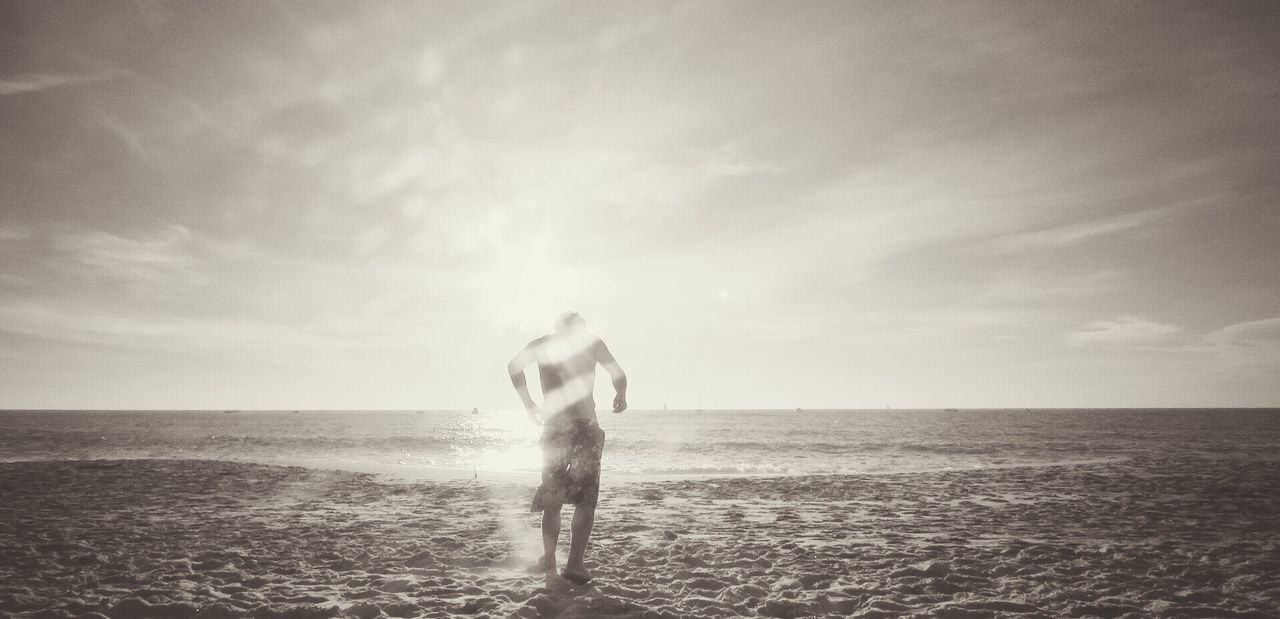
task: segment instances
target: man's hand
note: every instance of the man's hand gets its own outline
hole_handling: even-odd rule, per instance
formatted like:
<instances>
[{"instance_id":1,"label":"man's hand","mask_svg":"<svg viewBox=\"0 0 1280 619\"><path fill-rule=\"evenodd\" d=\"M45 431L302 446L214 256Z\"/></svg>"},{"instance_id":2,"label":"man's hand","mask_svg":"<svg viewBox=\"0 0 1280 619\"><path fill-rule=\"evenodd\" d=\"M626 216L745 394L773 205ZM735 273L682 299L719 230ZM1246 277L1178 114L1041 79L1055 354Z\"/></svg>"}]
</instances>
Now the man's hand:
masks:
<instances>
[{"instance_id":1,"label":"man's hand","mask_svg":"<svg viewBox=\"0 0 1280 619\"><path fill-rule=\"evenodd\" d=\"M614 397L612 413L620 413L627 409L627 402L624 394L619 394Z\"/></svg>"},{"instance_id":2,"label":"man's hand","mask_svg":"<svg viewBox=\"0 0 1280 619\"><path fill-rule=\"evenodd\" d=\"M527 408L527 413L530 421L536 425L542 425L543 421L541 416L541 412L539 407L535 405Z\"/></svg>"}]
</instances>

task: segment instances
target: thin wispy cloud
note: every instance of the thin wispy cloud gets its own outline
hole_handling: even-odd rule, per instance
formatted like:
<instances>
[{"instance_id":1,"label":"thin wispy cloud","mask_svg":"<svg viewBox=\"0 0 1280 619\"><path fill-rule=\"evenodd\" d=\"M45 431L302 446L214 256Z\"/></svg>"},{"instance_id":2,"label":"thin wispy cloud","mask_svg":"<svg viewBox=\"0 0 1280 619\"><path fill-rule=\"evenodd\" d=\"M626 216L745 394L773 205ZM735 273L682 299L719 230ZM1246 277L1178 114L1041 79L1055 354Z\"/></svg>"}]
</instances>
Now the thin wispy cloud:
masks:
<instances>
[{"instance_id":1,"label":"thin wispy cloud","mask_svg":"<svg viewBox=\"0 0 1280 619\"><path fill-rule=\"evenodd\" d=\"M171 297L199 285L204 277L191 250L192 233L182 225L172 225L140 237L124 237L97 230L55 233L50 244L56 253L52 259L54 268L75 276L92 279L105 278L123 285L133 292L151 297Z\"/></svg>"},{"instance_id":2,"label":"thin wispy cloud","mask_svg":"<svg viewBox=\"0 0 1280 619\"><path fill-rule=\"evenodd\" d=\"M31 238L33 234L29 227L20 225L0 225L0 242L23 241Z\"/></svg>"},{"instance_id":3,"label":"thin wispy cloud","mask_svg":"<svg viewBox=\"0 0 1280 619\"><path fill-rule=\"evenodd\" d=\"M6 96L37 92L45 90L64 86L97 82L110 79L109 75L85 74L64 74L37 73L13 76L0 79L0 96Z\"/></svg>"},{"instance_id":4,"label":"thin wispy cloud","mask_svg":"<svg viewBox=\"0 0 1280 619\"><path fill-rule=\"evenodd\" d=\"M1063 273L1050 270L1032 270L1030 271L1003 273L999 275L989 284L974 291L968 302L979 304L997 304L1027 302L1062 302L1101 296L1118 289L1124 282L1124 276L1113 270L1104 270L1078 274Z\"/></svg>"},{"instance_id":5,"label":"thin wispy cloud","mask_svg":"<svg viewBox=\"0 0 1280 619\"><path fill-rule=\"evenodd\" d=\"M1181 331L1181 327L1154 321L1138 316L1129 315L1112 319L1092 321L1080 329L1067 335L1064 341L1073 346L1123 346L1137 344L1148 344L1161 341Z\"/></svg>"},{"instance_id":6,"label":"thin wispy cloud","mask_svg":"<svg viewBox=\"0 0 1280 619\"><path fill-rule=\"evenodd\" d=\"M1220 367L1228 371L1238 370L1267 377L1274 376L1273 371L1280 362L1280 316L1228 325L1205 336L1206 348L1215 354Z\"/></svg>"},{"instance_id":7,"label":"thin wispy cloud","mask_svg":"<svg viewBox=\"0 0 1280 619\"><path fill-rule=\"evenodd\" d=\"M1170 215L1169 209L1152 209L1102 218L1095 220L1017 234L998 239L990 245L997 253L1010 253L1038 249L1058 249L1068 247L1100 237L1114 235L1145 226Z\"/></svg>"},{"instance_id":8,"label":"thin wispy cloud","mask_svg":"<svg viewBox=\"0 0 1280 619\"><path fill-rule=\"evenodd\" d=\"M1209 335L1208 340L1216 342L1242 344L1246 345L1255 343L1280 341L1280 317L1242 322L1229 325Z\"/></svg>"},{"instance_id":9,"label":"thin wispy cloud","mask_svg":"<svg viewBox=\"0 0 1280 619\"><path fill-rule=\"evenodd\" d=\"M332 351L355 352L395 348L397 339L393 334L347 333L340 323L325 325L285 325L227 319L161 318L104 312L93 308L63 308L37 303L17 303L0 306L3 323L0 331L42 338L50 341L111 347L130 352L161 352L188 355L213 355L233 357L241 361L258 359L276 362L306 363L309 356Z\"/></svg>"}]
</instances>

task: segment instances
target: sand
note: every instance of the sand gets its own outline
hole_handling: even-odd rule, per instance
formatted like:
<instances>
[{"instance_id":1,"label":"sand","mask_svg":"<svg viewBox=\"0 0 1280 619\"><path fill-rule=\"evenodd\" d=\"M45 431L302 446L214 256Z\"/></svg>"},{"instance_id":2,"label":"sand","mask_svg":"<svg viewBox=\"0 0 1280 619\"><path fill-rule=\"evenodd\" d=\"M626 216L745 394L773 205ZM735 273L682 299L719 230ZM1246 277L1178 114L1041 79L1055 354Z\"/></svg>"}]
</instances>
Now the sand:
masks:
<instances>
[{"instance_id":1,"label":"sand","mask_svg":"<svg viewBox=\"0 0 1280 619\"><path fill-rule=\"evenodd\" d=\"M160 460L0 463L0 617L735 617L739 616L970 617L1165 617L1280 616L1280 462L1180 458L1146 459L1068 466L836 477L707 479L634 483L607 479L588 562L598 580L588 587L572 588L529 570L538 553L537 517L526 512L532 488L525 484L469 482L393 483L365 474L223 462Z\"/></svg>"}]
</instances>

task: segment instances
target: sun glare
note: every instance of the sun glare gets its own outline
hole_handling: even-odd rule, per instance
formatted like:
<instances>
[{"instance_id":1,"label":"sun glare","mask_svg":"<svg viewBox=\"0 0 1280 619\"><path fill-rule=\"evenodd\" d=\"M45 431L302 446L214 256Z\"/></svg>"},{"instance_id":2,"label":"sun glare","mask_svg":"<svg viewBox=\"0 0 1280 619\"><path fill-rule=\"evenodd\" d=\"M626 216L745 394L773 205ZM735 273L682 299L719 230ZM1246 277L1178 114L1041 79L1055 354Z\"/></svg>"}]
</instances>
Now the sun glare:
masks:
<instances>
[{"instance_id":1,"label":"sun glare","mask_svg":"<svg viewBox=\"0 0 1280 619\"><path fill-rule=\"evenodd\" d=\"M511 473L516 472L536 472L542 459L538 441L541 428L527 422L523 411L506 410L481 412L467 420L469 438L462 441L457 452L461 460L458 464L464 465L469 460L470 466L480 471Z\"/></svg>"},{"instance_id":2,"label":"sun glare","mask_svg":"<svg viewBox=\"0 0 1280 619\"><path fill-rule=\"evenodd\" d=\"M536 471L541 461L541 450L536 444L520 444L501 449L487 449L479 452L475 466L479 470L494 472L507 472Z\"/></svg>"}]
</instances>

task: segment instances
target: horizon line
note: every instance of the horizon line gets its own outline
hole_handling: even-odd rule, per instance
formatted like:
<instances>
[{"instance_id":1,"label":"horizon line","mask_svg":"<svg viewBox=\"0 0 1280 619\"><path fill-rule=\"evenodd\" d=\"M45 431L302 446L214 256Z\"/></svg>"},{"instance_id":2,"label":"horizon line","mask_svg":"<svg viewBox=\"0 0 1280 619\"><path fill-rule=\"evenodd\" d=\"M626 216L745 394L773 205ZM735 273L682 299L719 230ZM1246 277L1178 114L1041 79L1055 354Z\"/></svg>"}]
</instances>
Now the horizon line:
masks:
<instances>
[{"instance_id":1,"label":"horizon line","mask_svg":"<svg viewBox=\"0 0 1280 619\"><path fill-rule=\"evenodd\" d=\"M953 412L970 411L1058 411L1081 410L1143 411L1170 410L1280 410L1280 405L1265 406L1036 406L992 407L888 407L882 408L848 407L746 408L656 408L641 407L628 408L626 412L802 412L859 412L882 411L918 412L929 411ZM255 412L282 412L305 413L328 412L368 413L387 412L424 413L465 413L469 411L488 412L522 412L519 408L360 408L129 408L0 408L0 413L23 412L210 412L234 413Z\"/></svg>"}]
</instances>

